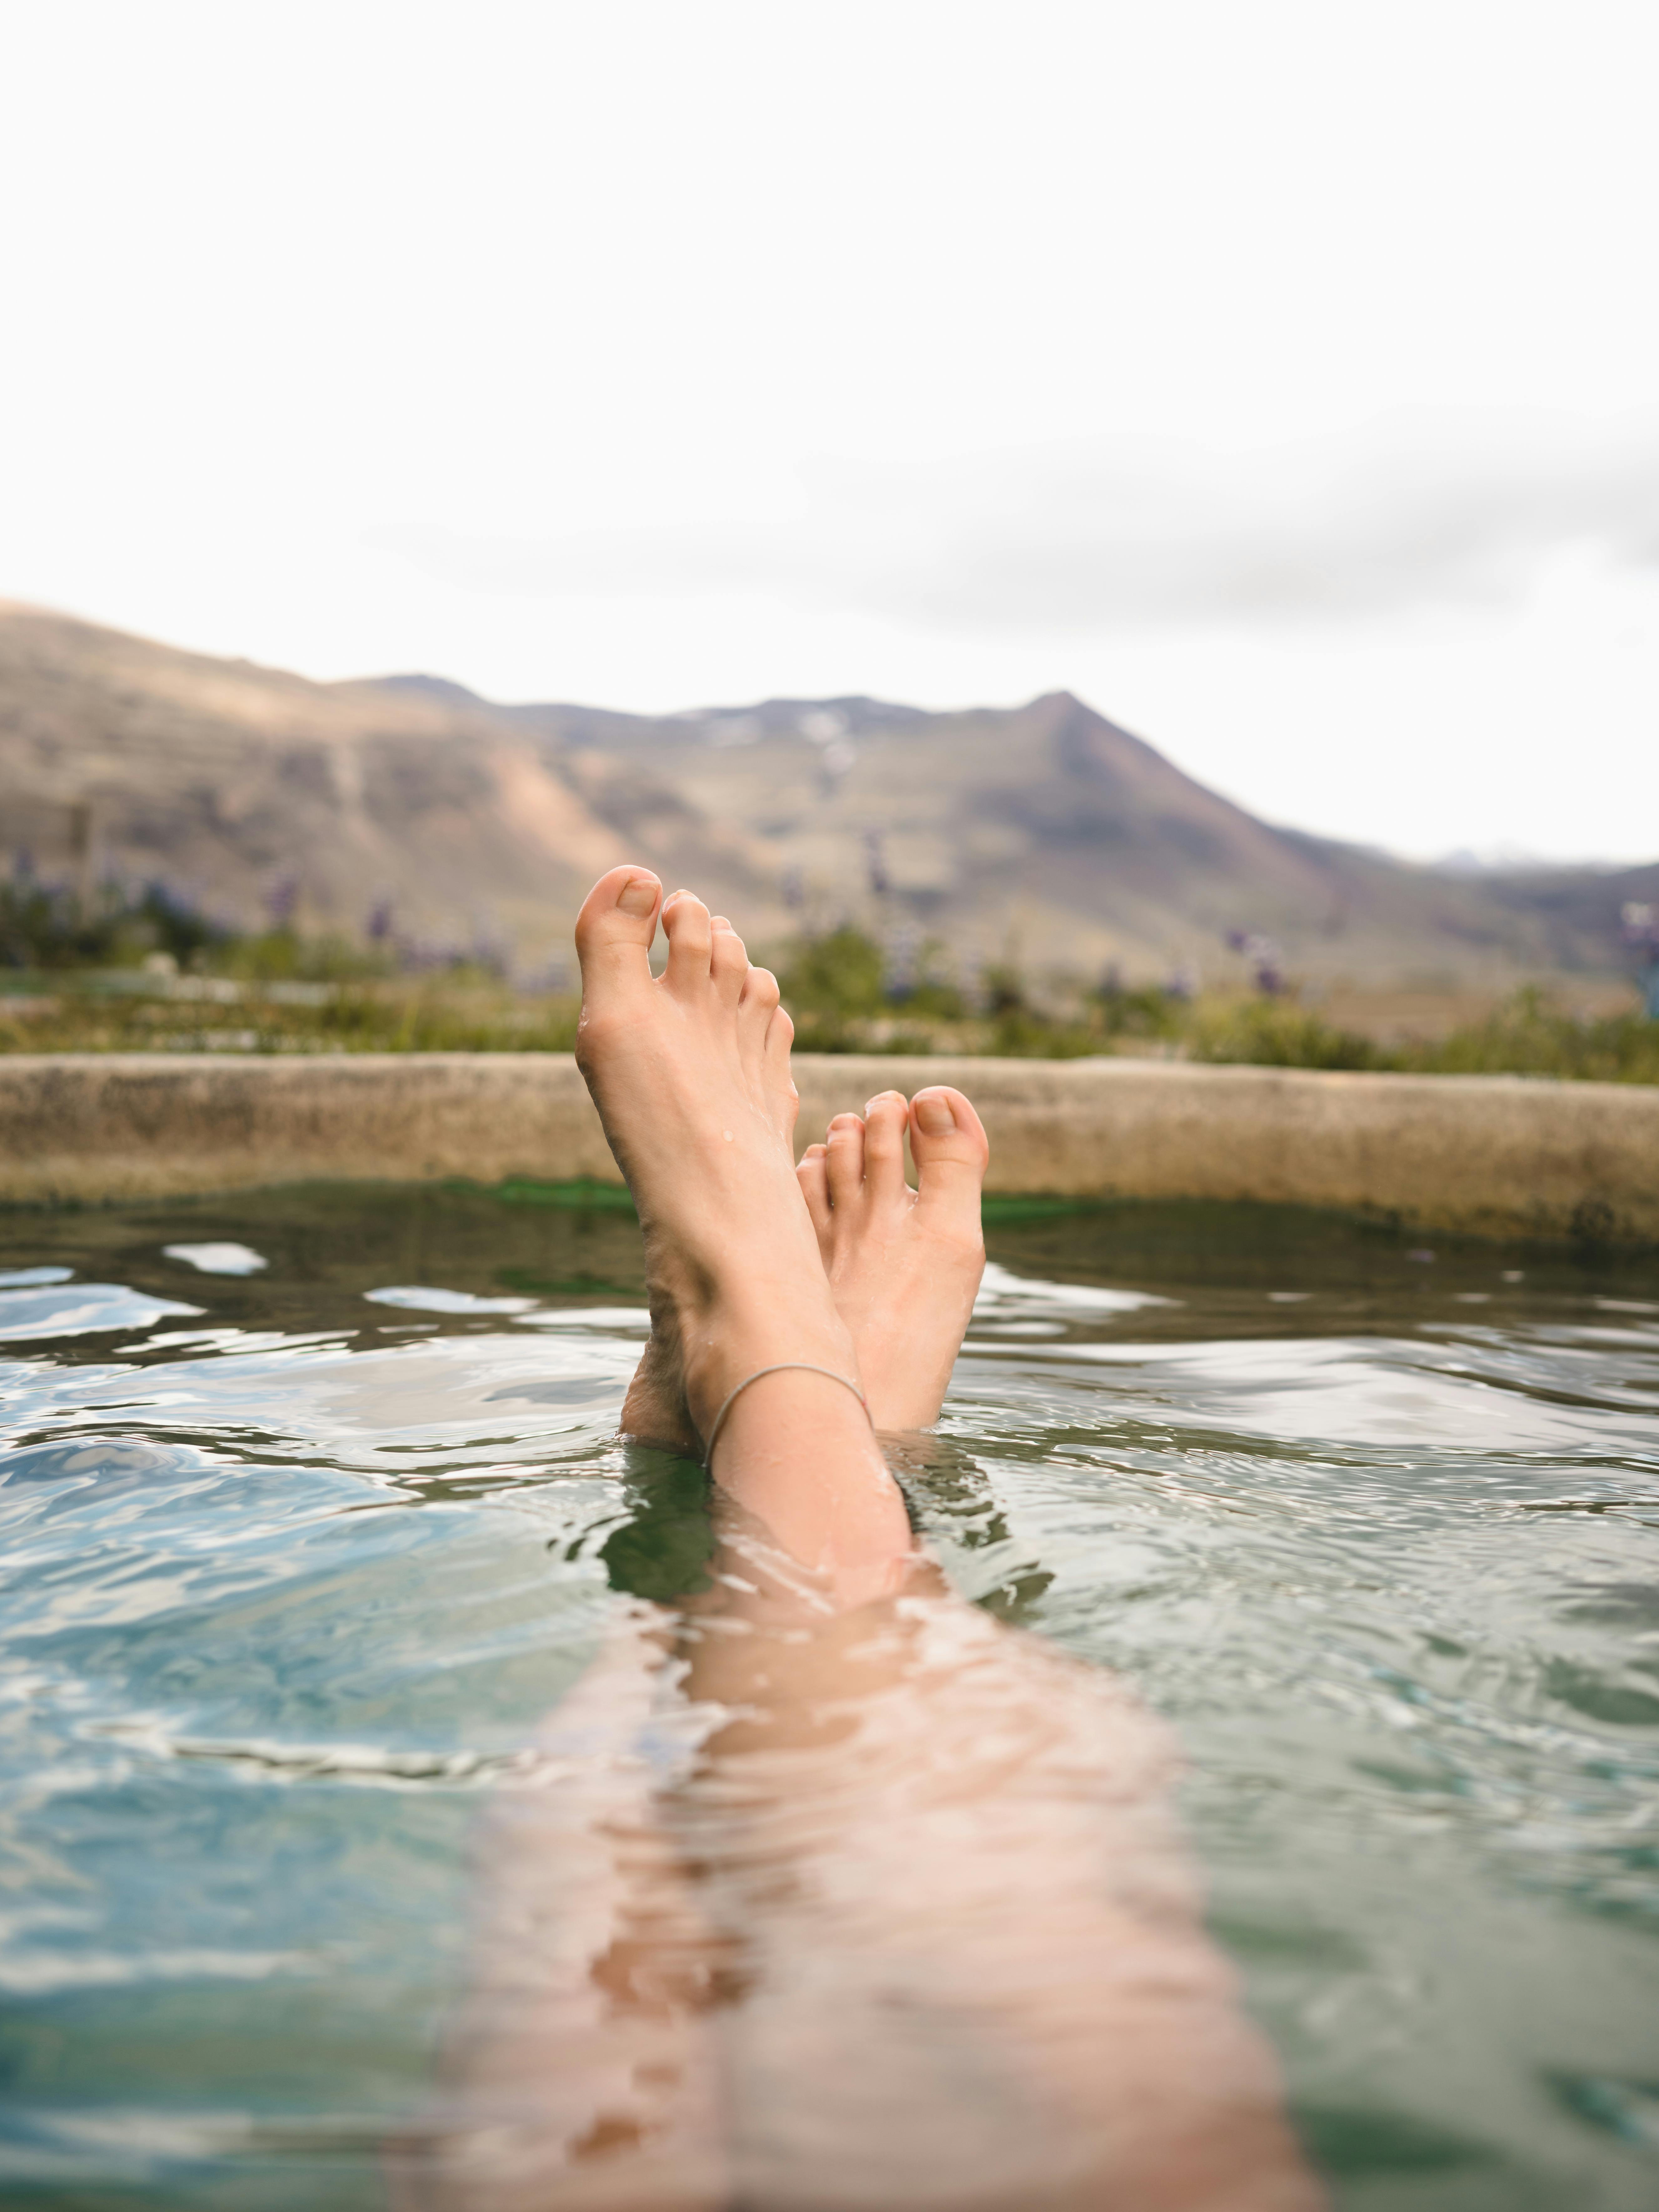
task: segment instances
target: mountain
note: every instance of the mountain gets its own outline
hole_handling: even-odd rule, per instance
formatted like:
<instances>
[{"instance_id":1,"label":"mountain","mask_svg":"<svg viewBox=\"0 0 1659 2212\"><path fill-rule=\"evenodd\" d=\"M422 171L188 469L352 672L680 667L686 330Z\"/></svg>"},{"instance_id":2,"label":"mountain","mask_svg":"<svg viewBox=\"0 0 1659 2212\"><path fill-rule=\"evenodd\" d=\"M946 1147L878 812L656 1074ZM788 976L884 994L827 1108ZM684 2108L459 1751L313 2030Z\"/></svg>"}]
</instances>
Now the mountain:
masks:
<instances>
[{"instance_id":1,"label":"mountain","mask_svg":"<svg viewBox=\"0 0 1659 2212\"><path fill-rule=\"evenodd\" d=\"M708 896L758 947L850 916L896 940L937 939L961 963L1015 953L1031 965L1152 977L1184 964L1218 977L1237 968L1221 942L1229 930L1272 935L1293 973L1353 979L1503 984L1540 972L1607 973L1618 968L1620 902L1659 896L1659 868L1460 878L1264 823L1186 776L1154 749L1062 691L1015 708L933 713L861 697L787 701L652 718L564 704L499 706L442 678L415 675L330 684L180 651L33 609L0 605L0 864L28 848L44 873L65 860L64 823L90 819L99 867L136 879L161 877L228 919L255 923L273 900L297 896L302 921L359 932L374 906L389 903L401 933L438 946L505 940L528 966L559 958L586 885L615 860L635 856Z\"/></svg>"},{"instance_id":2,"label":"mountain","mask_svg":"<svg viewBox=\"0 0 1659 2212\"><path fill-rule=\"evenodd\" d=\"M375 903L389 901L401 931L438 946L504 938L532 956L564 939L566 920L592 877L623 854L616 833L593 817L568 780L546 763L544 746L515 732L459 688L320 685L276 671L185 653L54 615L0 605L0 853L12 864L20 848L31 849L42 874L52 873L66 806L91 805L98 869L137 880L163 879L226 920L258 925L272 901L297 891L301 921L360 933Z\"/></svg>"}]
</instances>

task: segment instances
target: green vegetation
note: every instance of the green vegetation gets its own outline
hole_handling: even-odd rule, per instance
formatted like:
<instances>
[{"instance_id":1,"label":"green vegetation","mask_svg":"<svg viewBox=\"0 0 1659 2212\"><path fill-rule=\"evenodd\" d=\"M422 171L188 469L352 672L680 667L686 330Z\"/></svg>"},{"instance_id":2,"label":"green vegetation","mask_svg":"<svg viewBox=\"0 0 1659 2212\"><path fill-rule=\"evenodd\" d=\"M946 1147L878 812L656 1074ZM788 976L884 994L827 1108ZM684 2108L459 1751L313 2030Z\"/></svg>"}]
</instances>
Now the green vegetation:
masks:
<instances>
[{"instance_id":1,"label":"green vegetation","mask_svg":"<svg viewBox=\"0 0 1659 2212\"><path fill-rule=\"evenodd\" d=\"M1195 1006L1182 1029L1187 1058L1203 1061L1328 1069L1370 1069L1401 1066L1405 1063L1362 1035L1332 1025L1311 1010L1286 997L1260 997Z\"/></svg>"},{"instance_id":2,"label":"green vegetation","mask_svg":"<svg viewBox=\"0 0 1659 2212\"><path fill-rule=\"evenodd\" d=\"M394 947L302 936L286 921L259 934L238 935L208 921L159 885L128 898L106 892L88 915L66 895L28 882L0 886L0 1051L191 1050L260 1053L426 1050L569 1051L579 1009L574 995L519 993L486 965L457 957L410 972ZM778 963L800 1050L1060 1058L1148 1051L1188 1060L1299 1067L1442 1073L1504 1073L1642 1083L1659 1083L1659 1024L1637 1012L1581 1021L1528 988L1487 1017L1437 1042L1387 1047L1330 1023L1292 995L1215 995L1190 1001L1154 988L1035 987L1012 958L984 968L970 983L951 976L938 944L922 944L899 963L854 927L798 941Z\"/></svg>"},{"instance_id":3,"label":"green vegetation","mask_svg":"<svg viewBox=\"0 0 1659 2212\"><path fill-rule=\"evenodd\" d=\"M137 891L107 883L87 902L66 888L27 875L0 884L0 969L38 970L56 976L88 971L176 970L255 982L347 982L392 977L413 969L441 970L453 981L496 980L497 965L458 950L434 957L395 945L386 934L369 945L335 933L305 934L291 919L291 884L276 887L272 925L261 932L241 932L208 916L163 882L152 882Z\"/></svg>"},{"instance_id":4,"label":"green vegetation","mask_svg":"<svg viewBox=\"0 0 1659 2212\"><path fill-rule=\"evenodd\" d=\"M27 877L0 884L0 962L15 969L61 971L101 966L131 967L158 951L182 966L228 943L229 935L161 884L149 884L137 896L107 885L87 905L66 891Z\"/></svg>"},{"instance_id":5,"label":"green vegetation","mask_svg":"<svg viewBox=\"0 0 1659 2212\"><path fill-rule=\"evenodd\" d=\"M779 978L786 1003L796 1022L799 1049L831 1052L931 1050L931 1024L960 1022L967 1012L961 991L936 971L940 949L932 942L921 947L915 975L901 987L896 983L888 955L878 943L848 924L824 935L800 939L780 966ZM867 1041L874 1030L881 1033L883 1042L872 1048Z\"/></svg>"},{"instance_id":6,"label":"green vegetation","mask_svg":"<svg viewBox=\"0 0 1659 2212\"><path fill-rule=\"evenodd\" d=\"M937 948L924 948L921 982L897 989L880 947L854 929L847 927L799 946L779 973L802 1050L891 1053L948 1052L1011 1057L1064 1058L1149 1049L1193 1060L1311 1068L1431 1073L1513 1073L1586 1079L1659 1083L1659 1024L1635 1012L1584 1022L1554 1006L1536 988L1523 988L1480 1024L1457 1029L1442 1041L1389 1047L1329 1022L1291 995L1217 995L1191 1002L1155 988L1127 988L1111 981L1092 992L1061 991L1042 1000L1011 959L984 968L972 995L936 977Z\"/></svg>"},{"instance_id":7,"label":"green vegetation","mask_svg":"<svg viewBox=\"0 0 1659 2212\"><path fill-rule=\"evenodd\" d=\"M133 895L106 886L88 908L70 893L27 878L0 886L0 1051L192 1050L252 1052L569 1050L574 1042L579 1002L569 994L531 996L515 992L489 963L458 953L434 959L387 943L366 946L337 935L305 935L283 915L262 933L237 933L205 917L161 884Z\"/></svg>"},{"instance_id":8,"label":"green vegetation","mask_svg":"<svg viewBox=\"0 0 1659 2212\"><path fill-rule=\"evenodd\" d=\"M1382 1070L1448 1074L1504 1073L1573 1079L1659 1083L1659 1024L1637 1012L1583 1021L1553 1006L1537 987L1527 987L1516 992L1483 1022L1455 1030L1441 1041L1384 1048L1354 1032L1335 1028L1294 1001L1273 998L1237 1002L1224 1009L1196 1007L1186 1035L1187 1058L1288 1066Z\"/></svg>"},{"instance_id":9,"label":"green vegetation","mask_svg":"<svg viewBox=\"0 0 1659 2212\"><path fill-rule=\"evenodd\" d=\"M798 1049L829 1052L921 1053L953 1051L1007 1057L1079 1057L1113 1050L1119 1038L1175 1038L1179 1032L1172 1002L1158 990L1126 991L1111 987L1053 1006L1038 1004L1017 963L1011 958L984 967L971 994L941 971L942 948L932 941L922 945L900 981L881 945L845 924L831 933L799 942L778 969L785 1002L796 1023Z\"/></svg>"},{"instance_id":10,"label":"green vegetation","mask_svg":"<svg viewBox=\"0 0 1659 2212\"><path fill-rule=\"evenodd\" d=\"M342 983L390 976L398 971L391 955L369 950L340 935L330 933L306 938L286 921L258 934L226 939L212 966L227 976L254 982L301 981Z\"/></svg>"},{"instance_id":11,"label":"green vegetation","mask_svg":"<svg viewBox=\"0 0 1659 2212\"><path fill-rule=\"evenodd\" d=\"M139 976L112 989L110 978L90 978L77 986L0 995L0 1052L176 1050L242 1052L569 1051L574 1042L578 1004L573 997L523 998L505 988L447 978L336 984Z\"/></svg>"},{"instance_id":12,"label":"green vegetation","mask_svg":"<svg viewBox=\"0 0 1659 2212\"><path fill-rule=\"evenodd\" d=\"M1429 1052L1401 1056L1397 1064L1444 1073L1511 1073L1593 1080L1659 1083L1659 1022L1637 1012L1583 1022L1551 1006L1543 993L1529 988L1518 992L1487 1021L1456 1031Z\"/></svg>"},{"instance_id":13,"label":"green vegetation","mask_svg":"<svg viewBox=\"0 0 1659 2212\"><path fill-rule=\"evenodd\" d=\"M802 939L780 971L779 981L786 999L800 1024L816 1024L824 1029L881 1015L889 1006L886 988L887 961L881 947L853 927L845 926L821 937Z\"/></svg>"}]
</instances>

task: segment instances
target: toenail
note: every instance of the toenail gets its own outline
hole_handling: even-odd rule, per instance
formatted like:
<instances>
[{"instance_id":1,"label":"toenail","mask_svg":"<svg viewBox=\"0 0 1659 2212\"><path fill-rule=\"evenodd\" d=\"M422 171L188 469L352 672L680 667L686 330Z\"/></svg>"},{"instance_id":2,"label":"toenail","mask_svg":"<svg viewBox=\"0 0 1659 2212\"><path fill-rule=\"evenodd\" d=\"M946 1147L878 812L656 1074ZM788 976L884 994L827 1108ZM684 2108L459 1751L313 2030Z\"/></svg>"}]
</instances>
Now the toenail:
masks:
<instances>
[{"instance_id":1,"label":"toenail","mask_svg":"<svg viewBox=\"0 0 1659 2212\"><path fill-rule=\"evenodd\" d=\"M918 1125L923 1133L929 1135L942 1135L952 1133L957 1125L948 1099L939 1094L919 1096L915 1103Z\"/></svg>"},{"instance_id":2,"label":"toenail","mask_svg":"<svg viewBox=\"0 0 1659 2212\"><path fill-rule=\"evenodd\" d=\"M635 917L642 918L649 915L655 907L659 887L652 878L642 877L632 878L619 895L617 902L620 910Z\"/></svg>"}]
</instances>

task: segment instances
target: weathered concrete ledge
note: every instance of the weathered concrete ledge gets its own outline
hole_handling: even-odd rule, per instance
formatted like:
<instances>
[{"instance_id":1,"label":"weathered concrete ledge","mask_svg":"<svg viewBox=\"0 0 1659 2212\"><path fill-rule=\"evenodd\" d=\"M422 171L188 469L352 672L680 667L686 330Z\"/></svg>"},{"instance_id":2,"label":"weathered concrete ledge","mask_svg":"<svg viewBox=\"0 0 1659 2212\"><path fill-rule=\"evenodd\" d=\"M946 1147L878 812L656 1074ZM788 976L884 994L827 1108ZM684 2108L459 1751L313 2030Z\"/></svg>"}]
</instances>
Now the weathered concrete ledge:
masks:
<instances>
[{"instance_id":1,"label":"weathered concrete ledge","mask_svg":"<svg viewBox=\"0 0 1659 2212\"><path fill-rule=\"evenodd\" d=\"M991 1188L1002 1193L1263 1200L1388 1215L1413 1225L1487 1235L1574 1237L1659 1243L1659 1088L1486 1077L1419 1077L1111 1060L1059 1062L808 1055L797 1059L803 1143L881 1089L951 1081L975 1100L992 1137ZM0 1202L131 1200L321 1178L616 1178L616 1169L573 1060L560 1055L446 1054L243 1058L154 1054L0 1057Z\"/></svg>"}]
</instances>

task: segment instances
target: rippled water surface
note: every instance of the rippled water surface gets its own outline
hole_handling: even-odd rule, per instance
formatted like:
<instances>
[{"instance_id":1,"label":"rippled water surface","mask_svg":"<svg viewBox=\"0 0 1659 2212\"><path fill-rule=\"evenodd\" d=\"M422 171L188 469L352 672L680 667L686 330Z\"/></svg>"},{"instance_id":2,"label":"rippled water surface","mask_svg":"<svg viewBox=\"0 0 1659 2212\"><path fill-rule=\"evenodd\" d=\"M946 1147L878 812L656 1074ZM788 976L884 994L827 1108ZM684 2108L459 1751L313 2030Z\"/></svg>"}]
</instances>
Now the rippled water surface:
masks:
<instances>
[{"instance_id":1,"label":"rippled water surface","mask_svg":"<svg viewBox=\"0 0 1659 2212\"><path fill-rule=\"evenodd\" d=\"M708 1550L700 1477L613 1440L621 1395L644 1335L636 1234L627 1211L522 1186L502 1192L298 1192L156 1211L4 1217L0 1236L0 2195L24 2207L373 2207L385 2201L380 2146L429 2095L434 2046L461 1978L470 1843L490 1794L632 1601L677 1597ZM933 1455L906 1474L915 1516L963 1594L1125 1679L1178 1730L1189 1765L1182 1807L1206 1872L1211 1918L1286 2070L1298 2130L1345 2207L1650 2208L1659 2188L1659 1265L1407 1242L1264 1212L1139 1207L994 1223L992 1268Z\"/></svg>"}]
</instances>

